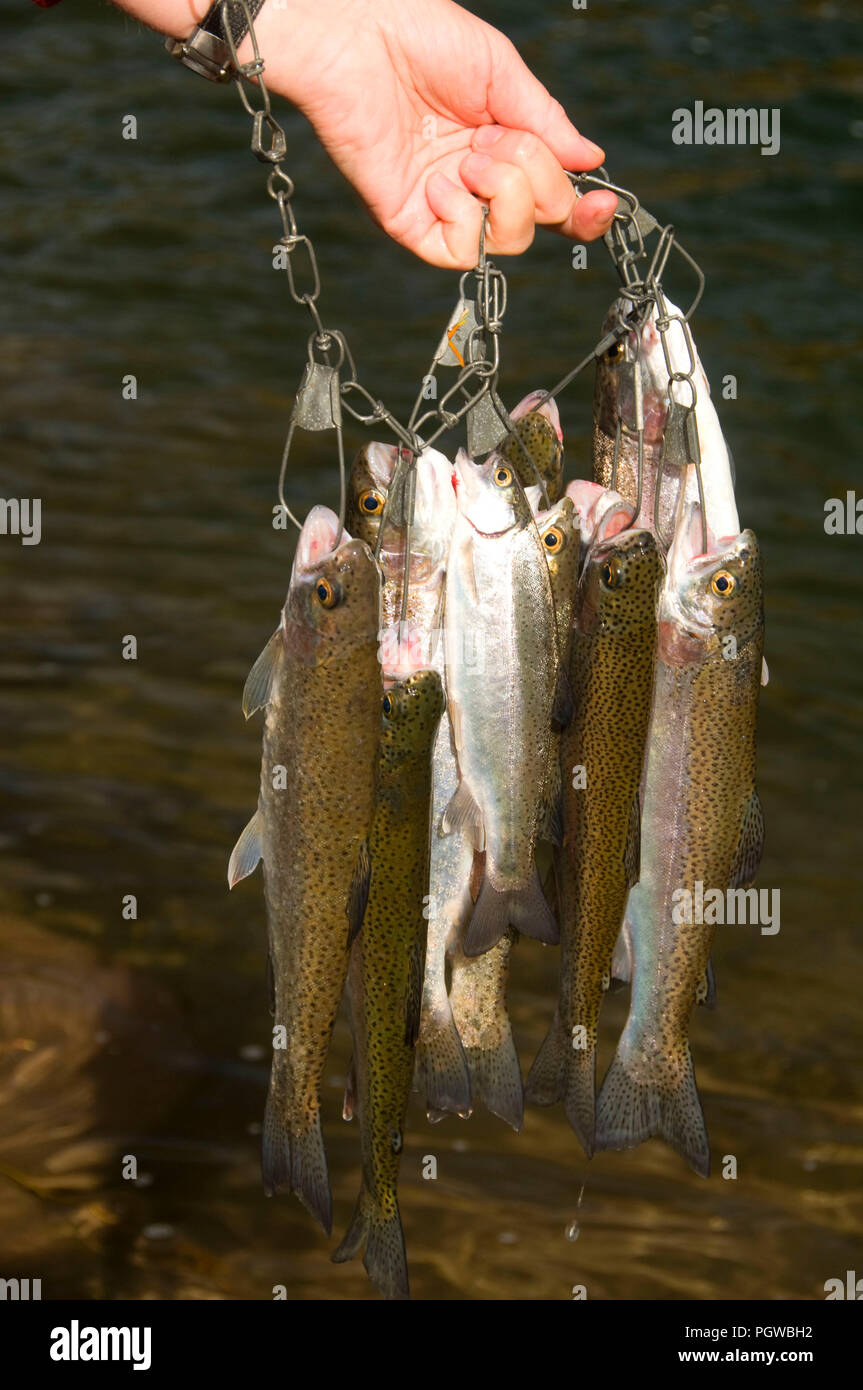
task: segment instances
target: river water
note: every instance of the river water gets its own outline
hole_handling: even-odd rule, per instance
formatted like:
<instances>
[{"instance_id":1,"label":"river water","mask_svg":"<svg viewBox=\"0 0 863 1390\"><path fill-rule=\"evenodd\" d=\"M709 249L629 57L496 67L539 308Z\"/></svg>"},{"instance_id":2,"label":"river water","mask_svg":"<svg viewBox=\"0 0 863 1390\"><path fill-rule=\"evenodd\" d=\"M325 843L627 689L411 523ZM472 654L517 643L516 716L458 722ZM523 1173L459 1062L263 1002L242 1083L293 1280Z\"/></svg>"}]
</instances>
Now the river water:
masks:
<instances>
[{"instance_id":1,"label":"river water","mask_svg":"<svg viewBox=\"0 0 863 1390\"><path fill-rule=\"evenodd\" d=\"M42 497L42 544L0 537L0 805L0 1274L43 1278L43 1297L269 1298L280 1283L291 1298L375 1298L359 1262L332 1267L327 1243L293 1198L264 1199L257 1165L270 1025L265 996L263 907L258 879L226 893L225 859L257 796L260 725L243 723L239 699L247 669L274 626L289 574L291 541L269 524L282 438L305 353L305 323L269 264L278 226L236 97L173 65L156 37L95 2L40 11L21 2L0 15L3 48L0 375L3 496ZM720 928L715 949L719 1005L696 1016L692 1033L714 1160L706 1183L659 1143L585 1162L560 1110L530 1110L520 1137L484 1113L432 1127L412 1104L400 1195L415 1298L566 1299L581 1285L589 1298L823 1298L825 1280L861 1267L861 798L863 538L824 534L824 502L861 484L855 388L859 389L861 263L854 244L863 175L859 17L836 3L639 6L591 0L587 8L506 2L477 8L506 31L583 128L606 147L610 172L676 228L709 277L694 327L709 377L736 376L738 399L718 402L737 465L740 516L757 531L766 557L769 683L760 708L760 785L768 829L760 886L781 890L781 931ZM324 318L348 332L364 382L404 417L455 298L456 277L420 264L374 228L301 119L283 105L300 220L320 250ZM501 389L508 404L557 377L592 347L615 283L602 246L575 272L567 243L542 232L527 255L504 263L510 287ZM670 113L695 101L781 109L781 152L673 145ZM510 1009L525 1068L545 1033L553 1000L556 954L525 940L515 952ZM339 1233L351 1213L358 1181L358 1134L339 1118L349 1039L340 1022L327 1074L325 1125ZM297 508L337 499L333 454L322 436L303 436L288 485ZM584 375L561 399L569 476L589 470L591 382ZM619 994L603 1010L601 1065L609 1060L626 1008ZM137 116L138 140L120 138L125 114ZM137 400L122 399L124 375L137 377ZM437 1157L437 1181L421 1177L426 1155ZM126 636L137 638L137 661L121 658ZM137 919L123 918L123 897L136 895Z\"/></svg>"}]
</instances>

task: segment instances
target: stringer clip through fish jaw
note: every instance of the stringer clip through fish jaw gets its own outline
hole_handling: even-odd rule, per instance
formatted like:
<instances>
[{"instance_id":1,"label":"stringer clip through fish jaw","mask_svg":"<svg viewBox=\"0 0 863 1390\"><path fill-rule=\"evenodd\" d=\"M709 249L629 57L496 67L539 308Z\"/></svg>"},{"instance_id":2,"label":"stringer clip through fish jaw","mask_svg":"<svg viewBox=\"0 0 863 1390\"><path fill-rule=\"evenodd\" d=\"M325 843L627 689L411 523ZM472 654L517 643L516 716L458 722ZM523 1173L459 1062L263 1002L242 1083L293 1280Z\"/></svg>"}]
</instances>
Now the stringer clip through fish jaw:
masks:
<instances>
[{"instance_id":1,"label":"stringer clip through fish jaw","mask_svg":"<svg viewBox=\"0 0 863 1390\"><path fill-rule=\"evenodd\" d=\"M336 433L340 482L339 535L344 527L346 500L346 479L339 371L345 360L346 344L340 332L322 332L310 334L307 347L308 359L295 398L282 456L278 485L278 498L283 511L300 530L302 526L285 500L284 487L288 460L292 445L294 432L297 427L313 432L334 429ZM329 361L334 352L336 361Z\"/></svg>"}]
</instances>

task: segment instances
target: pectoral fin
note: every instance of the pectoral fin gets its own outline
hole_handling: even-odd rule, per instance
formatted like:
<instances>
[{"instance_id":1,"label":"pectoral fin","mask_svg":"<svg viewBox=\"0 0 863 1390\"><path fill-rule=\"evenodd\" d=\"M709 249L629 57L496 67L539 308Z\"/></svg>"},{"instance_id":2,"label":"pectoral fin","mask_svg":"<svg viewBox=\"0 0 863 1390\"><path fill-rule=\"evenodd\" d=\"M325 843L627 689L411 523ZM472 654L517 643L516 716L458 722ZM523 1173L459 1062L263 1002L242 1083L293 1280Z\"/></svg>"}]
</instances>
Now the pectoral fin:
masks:
<instances>
[{"instance_id":1,"label":"pectoral fin","mask_svg":"<svg viewBox=\"0 0 863 1390\"><path fill-rule=\"evenodd\" d=\"M349 925L347 944L348 948L360 932L368 900L371 872L371 865L368 842L365 838L360 845L353 877L349 891L346 909Z\"/></svg>"},{"instance_id":2,"label":"pectoral fin","mask_svg":"<svg viewBox=\"0 0 863 1390\"><path fill-rule=\"evenodd\" d=\"M747 887L753 882L758 870L763 852L764 832L763 812L757 790L753 790L744 815L740 836L730 874L729 888Z\"/></svg>"},{"instance_id":3,"label":"pectoral fin","mask_svg":"<svg viewBox=\"0 0 863 1390\"><path fill-rule=\"evenodd\" d=\"M284 648L281 629L277 629L251 668L244 687L242 706L244 715L247 720L257 710L266 706L271 698L272 684L279 660Z\"/></svg>"},{"instance_id":4,"label":"pectoral fin","mask_svg":"<svg viewBox=\"0 0 863 1390\"><path fill-rule=\"evenodd\" d=\"M485 850L485 838L482 813L467 783L462 779L444 813L441 827L443 835L459 830L463 831L476 850L481 851Z\"/></svg>"},{"instance_id":5,"label":"pectoral fin","mask_svg":"<svg viewBox=\"0 0 863 1390\"><path fill-rule=\"evenodd\" d=\"M253 872L261 858L260 823L260 812L256 811L238 838L230 857L228 869L228 882L231 889L238 882Z\"/></svg>"},{"instance_id":6,"label":"pectoral fin","mask_svg":"<svg viewBox=\"0 0 863 1390\"><path fill-rule=\"evenodd\" d=\"M342 1118L346 1121L350 1121L354 1118L357 1108L357 1082L355 1057L352 1057L348 1068L345 1086L343 1102Z\"/></svg>"}]
</instances>

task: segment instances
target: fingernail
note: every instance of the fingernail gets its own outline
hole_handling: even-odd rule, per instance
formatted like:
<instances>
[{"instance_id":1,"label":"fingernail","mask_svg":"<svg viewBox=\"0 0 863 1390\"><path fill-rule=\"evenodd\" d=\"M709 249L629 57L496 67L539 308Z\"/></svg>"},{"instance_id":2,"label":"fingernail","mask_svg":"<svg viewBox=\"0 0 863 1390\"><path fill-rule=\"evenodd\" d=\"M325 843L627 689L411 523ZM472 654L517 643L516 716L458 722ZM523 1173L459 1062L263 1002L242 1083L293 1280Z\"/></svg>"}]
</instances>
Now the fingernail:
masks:
<instances>
[{"instance_id":1,"label":"fingernail","mask_svg":"<svg viewBox=\"0 0 863 1390\"><path fill-rule=\"evenodd\" d=\"M594 213L594 220L599 231L603 234L610 229L613 222L615 214L613 210L611 213L600 212Z\"/></svg>"},{"instance_id":2,"label":"fingernail","mask_svg":"<svg viewBox=\"0 0 863 1390\"><path fill-rule=\"evenodd\" d=\"M582 137L590 155L599 161L603 161L605 157L605 153L603 149L591 141L583 137Z\"/></svg>"},{"instance_id":3,"label":"fingernail","mask_svg":"<svg viewBox=\"0 0 863 1390\"><path fill-rule=\"evenodd\" d=\"M498 142L502 138L504 131L502 127L495 125L483 125L478 128L473 137L473 144L479 148L487 148Z\"/></svg>"}]
</instances>

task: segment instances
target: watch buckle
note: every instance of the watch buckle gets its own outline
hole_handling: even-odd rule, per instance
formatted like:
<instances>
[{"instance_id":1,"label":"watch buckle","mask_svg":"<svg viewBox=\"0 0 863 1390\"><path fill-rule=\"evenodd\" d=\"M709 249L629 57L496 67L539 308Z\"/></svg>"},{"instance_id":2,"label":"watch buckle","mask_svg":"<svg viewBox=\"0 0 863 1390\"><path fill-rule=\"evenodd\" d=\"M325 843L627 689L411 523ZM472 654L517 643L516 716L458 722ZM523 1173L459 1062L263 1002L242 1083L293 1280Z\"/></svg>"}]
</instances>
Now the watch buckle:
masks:
<instances>
[{"instance_id":1,"label":"watch buckle","mask_svg":"<svg viewBox=\"0 0 863 1390\"><path fill-rule=\"evenodd\" d=\"M214 82L228 82L236 76L229 45L223 40L199 28L186 40L166 39L166 50L193 71Z\"/></svg>"}]
</instances>

